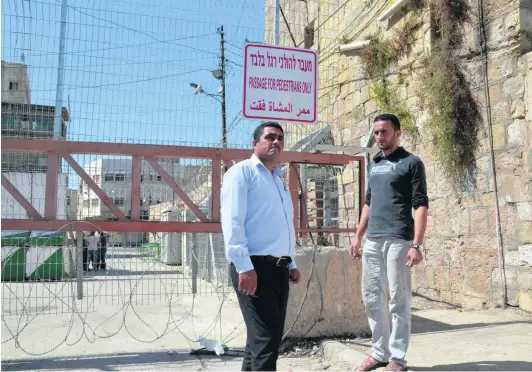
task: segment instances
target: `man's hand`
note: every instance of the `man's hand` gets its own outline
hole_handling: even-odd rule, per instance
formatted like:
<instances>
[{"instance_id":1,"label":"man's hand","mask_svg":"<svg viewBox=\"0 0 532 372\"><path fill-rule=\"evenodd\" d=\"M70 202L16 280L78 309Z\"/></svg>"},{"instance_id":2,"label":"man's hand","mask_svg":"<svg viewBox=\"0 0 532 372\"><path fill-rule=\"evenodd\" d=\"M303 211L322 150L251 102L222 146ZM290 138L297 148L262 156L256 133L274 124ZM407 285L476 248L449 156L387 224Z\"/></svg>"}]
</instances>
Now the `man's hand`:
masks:
<instances>
[{"instance_id":1,"label":"man's hand","mask_svg":"<svg viewBox=\"0 0 532 372\"><path fill-rule=\"evenodd\" d=\"M411 267L416 265L420 263L423 259L423 256L419 249L414 248L410 248L407 255L407 266Z\"/></svg>"},{"instance_id":2,"label":"man's hand","mask_svg":"<svg viewBox=\"0 0 532 372\"><path fill-rule=\"evenodd\" d=\"M348 249L349 249L349 252L352 258L356 260L361 259L361 255L359 251L361 246L361 239L355 237Z\"/></svg>"},{"instance_id":3,"label":"man's hand","mask_svg":"<svg viewBox=\"0 0 532 372\"><path fill-rule=\"evenodd\" d=\"M297 268L295 269L290 270L290 281L294 284L295 284L299 283L300 279L300 272Z\"/></svg>"},{"instance_id":4,"label":"man's hand","mask_svg":"<svg viewBox=\"0 0 532 372\"><path fill-rule=\"evenodd\" d=\"M255 270L250 270L246 272L244 272L239 274L239 290L245 294L247 295L251 295L255 294L257 287L257 275Z\"/></svg>"}]
</instances>

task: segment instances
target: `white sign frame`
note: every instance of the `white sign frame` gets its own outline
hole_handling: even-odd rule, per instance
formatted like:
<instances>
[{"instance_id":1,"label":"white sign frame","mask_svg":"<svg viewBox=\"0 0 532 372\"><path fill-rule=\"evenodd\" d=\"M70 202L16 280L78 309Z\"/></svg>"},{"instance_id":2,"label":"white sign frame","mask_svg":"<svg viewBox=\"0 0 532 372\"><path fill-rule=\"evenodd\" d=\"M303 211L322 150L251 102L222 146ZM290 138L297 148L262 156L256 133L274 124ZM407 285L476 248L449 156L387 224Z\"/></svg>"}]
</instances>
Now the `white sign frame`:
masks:
<instances>
[{"instance_id":1,"label":"white sign frame","mask_svg":"<svg viewBox=\"0 0 532 372\"><path fill-rule=\"evenodd\" d=\"M318 82L318 58L316 50L275 46L266 44L246 43L244 50L244 74L243 105L242 112L244 117L252 119L313 123L317 122Z\"/></svg>"}]
</instances>

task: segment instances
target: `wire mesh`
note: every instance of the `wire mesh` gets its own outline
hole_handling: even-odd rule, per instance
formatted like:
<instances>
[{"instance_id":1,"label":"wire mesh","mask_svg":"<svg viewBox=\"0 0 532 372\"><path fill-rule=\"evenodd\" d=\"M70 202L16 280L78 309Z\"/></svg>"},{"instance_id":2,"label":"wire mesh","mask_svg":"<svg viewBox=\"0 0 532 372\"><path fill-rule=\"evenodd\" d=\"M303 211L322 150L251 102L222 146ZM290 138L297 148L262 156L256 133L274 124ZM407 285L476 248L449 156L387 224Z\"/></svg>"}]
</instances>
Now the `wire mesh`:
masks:
<instances>
[{"instance_id":1,"label":"wire mesh","mask_svg":"<svg viewBox=\"0 0 532 372\"><path fill-rule=\"evenodd\" d=\"M60 139L77 141L221 147L224 119L229 148L251 148L252 131L260 122L242 117L243 73L243 49L246 41L273 43L275 2L201 0L188 2L133 0L129 1L67 1L64 55L60 55L61 1L2 0L2 137L52 139L55 123L59 119ZM85 180L62 159L58 176L57 219L85 221L86 230L78 234L67 225L59 232L20 231L2 232L2 316L23 315L27 324L33 316L45 314L85 314L108 306L120 312L131 306L143 306L155 303L175 303L177 298L216 297L221 305L230 288L221 234L127 233L108 231L105 270L95 270L93 259L103 254L101 247L90 254L87 239L93 230L99 242L99 232L90 221L116 218ZM318 122L311 124L281 122L285 130L285 151L313 152L318 144L354 145L342 142L349 124L362 120L357 112L339 116L340 109L350 106L355 98L344 93L338 75L350 66L334 53L345 34L352 38L361 30L360 17L377 12L386 2L372 1L361 4L347 0L309 1L281 0L280 45L317 49L320 62ZM358 220L360 184L358 164L342 165L296 165L300 174L299 216L308 215L304 228L354 228ZM131 216L132 157L100 154L72 154L77 163L127 218ZM141 164L140 219L155 221L199 221L172 189L144 159ZM47 154L2 151L2 173L41 214L45 213ZM211 215L211 160L157 158L162 168L206 215ZM317 246L346 246L353 234L303 233L298 238L298 251L305 252ZM31 217L9 193L2 192L2 219L26 219ZM55 113L59 73L64 75L59 118ZM222 112L221 87L225 90L225 119ZM212 72L223 68L224 79L217 79ZM289 167L283 167L283 177L288 185ZM12 336L22 330L11 327ZM61 56L64 60L63 70L59 69Z\"/></svg>"}]
</instances>

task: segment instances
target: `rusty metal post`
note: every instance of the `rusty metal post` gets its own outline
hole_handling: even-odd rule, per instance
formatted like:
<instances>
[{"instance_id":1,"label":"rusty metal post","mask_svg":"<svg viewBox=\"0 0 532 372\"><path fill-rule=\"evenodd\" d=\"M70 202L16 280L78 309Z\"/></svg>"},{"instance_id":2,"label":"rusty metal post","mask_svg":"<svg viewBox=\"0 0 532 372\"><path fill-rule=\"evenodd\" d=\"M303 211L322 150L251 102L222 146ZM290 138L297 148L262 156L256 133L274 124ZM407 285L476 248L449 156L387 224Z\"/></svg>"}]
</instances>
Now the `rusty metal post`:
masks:
<instances>
[{"instance_id":1,"label":"rusty metal post","mask_svg":"<svg viewBox=\"0 0 532 372\"><path fill-rule=\"evenodd\" d=\"M191 264L192 274L192 293L195 294L197 293L197 289L198 259L198 234L193 233L195 234L191 234L192 236L192 260Z\"/></svg>"},{"instance_id":2,"label":"rusty metal post","mask_svg":"<svg viewBox=\"0 0 532 372\"><path fill-rule=\"evenodd\" d=\"M76 233L76 255L77 277L77 299L79 300L83 299L83 235L82 237L83 232L78 230Z\"/></svg>"}]
</instances>

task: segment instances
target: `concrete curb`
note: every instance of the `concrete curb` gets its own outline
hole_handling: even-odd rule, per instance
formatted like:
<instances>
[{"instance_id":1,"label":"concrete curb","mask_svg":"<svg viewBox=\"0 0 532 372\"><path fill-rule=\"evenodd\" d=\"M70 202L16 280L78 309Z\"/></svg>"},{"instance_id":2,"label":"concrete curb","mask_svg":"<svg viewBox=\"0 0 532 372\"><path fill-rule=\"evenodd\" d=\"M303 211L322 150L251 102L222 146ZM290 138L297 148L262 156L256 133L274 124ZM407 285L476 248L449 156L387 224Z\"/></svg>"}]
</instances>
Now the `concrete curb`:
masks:
<instances>
[{"instance_id":1,"label":"concrete curb","mask_svg":"<svg viewBox=\"0 0 532 372\"><path fill-rule=\"evenodd\" d=\"M327 340L321 343L321 349L323 353L323 357L333 363L339 362L347 364L356 369L362 361L368 356L343 344L337 341Z\"/></svg>"}]
</instances>

